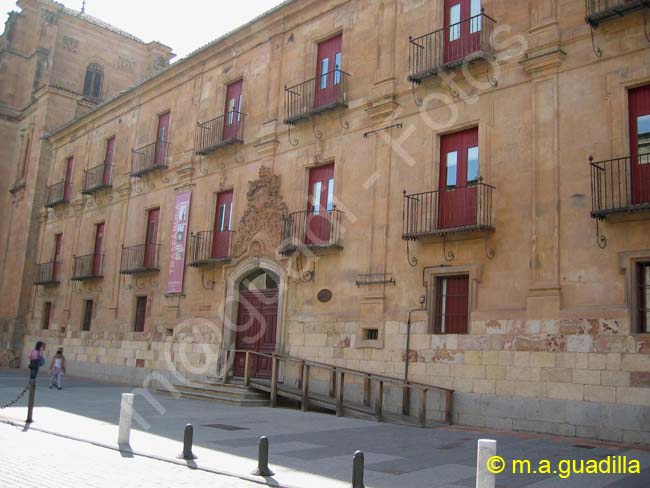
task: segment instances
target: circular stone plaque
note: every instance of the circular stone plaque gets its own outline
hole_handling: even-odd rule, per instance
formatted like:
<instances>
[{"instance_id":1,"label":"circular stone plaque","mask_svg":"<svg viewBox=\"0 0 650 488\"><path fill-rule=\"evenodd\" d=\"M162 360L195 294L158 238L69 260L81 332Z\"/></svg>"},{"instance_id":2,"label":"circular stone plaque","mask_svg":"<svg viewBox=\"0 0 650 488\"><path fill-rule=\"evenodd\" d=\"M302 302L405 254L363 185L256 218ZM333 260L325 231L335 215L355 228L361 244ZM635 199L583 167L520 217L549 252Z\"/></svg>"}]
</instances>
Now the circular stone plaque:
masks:
<instances>
[{"instance_id":1,"label":"circular stone plaque","mask_svg":"<svg viewBox=\"0 0 650 488\"><path fill-rule=\"evenodd\" d=\"M332 292L328 289L322 289L317 293L317 298L320 302L324 303L329 302L332 298Z\"/></svg>"}]
</instances>

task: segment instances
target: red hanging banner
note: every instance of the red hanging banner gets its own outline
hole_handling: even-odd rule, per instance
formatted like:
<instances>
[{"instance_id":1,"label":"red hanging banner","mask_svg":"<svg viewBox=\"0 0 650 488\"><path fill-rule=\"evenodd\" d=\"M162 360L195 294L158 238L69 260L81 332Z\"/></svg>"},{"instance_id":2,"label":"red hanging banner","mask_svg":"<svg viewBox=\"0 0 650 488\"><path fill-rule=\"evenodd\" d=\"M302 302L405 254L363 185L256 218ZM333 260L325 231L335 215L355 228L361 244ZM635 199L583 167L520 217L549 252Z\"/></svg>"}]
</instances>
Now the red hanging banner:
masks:
<instances>
[{"instance_id":1,"label":"red hanging banner","mask_svg":"<svg viewBox=\"0 0 650 488\"><path fill-rule=\"evenodd\" d=\"M176 194L175 199L172 230L171 234L169 268L166 292L168 294L182 293L183 287L185 264L185 258L189 218L191 191L181 192Z\"/></svg>"}]
</instances>

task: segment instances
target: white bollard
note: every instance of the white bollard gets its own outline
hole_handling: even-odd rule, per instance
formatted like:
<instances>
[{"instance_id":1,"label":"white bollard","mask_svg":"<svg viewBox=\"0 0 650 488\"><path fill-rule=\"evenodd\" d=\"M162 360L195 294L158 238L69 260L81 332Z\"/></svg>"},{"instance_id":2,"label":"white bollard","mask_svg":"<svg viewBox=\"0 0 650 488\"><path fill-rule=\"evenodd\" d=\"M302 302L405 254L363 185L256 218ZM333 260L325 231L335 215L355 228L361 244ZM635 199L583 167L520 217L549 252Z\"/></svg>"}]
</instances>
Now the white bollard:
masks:
<instances>
[{"instance_id":1,"label":"white bollard","mask_svg":"<svg viewBox=\"0 0 650 488\"><path fill-rule=\"evenodd\" d=\"M134 397L134 393L122 393L121 403L118 438L118 445L128 445L130 441L130 434L132 423L133 413Z\"/></svg>"},{"instance_id":2,"label":"white bollard","mask_svg":"<svg viewBox=\"0 0 650 488\"><path fill-rule=\"evenodd\" d=\"M477 459L476 488L495 488L495 474L494 474L488 470L487 465L488 459L496 455L497 449L497 441L488 439L478 439Z\"/></svg>"}]
</instances>

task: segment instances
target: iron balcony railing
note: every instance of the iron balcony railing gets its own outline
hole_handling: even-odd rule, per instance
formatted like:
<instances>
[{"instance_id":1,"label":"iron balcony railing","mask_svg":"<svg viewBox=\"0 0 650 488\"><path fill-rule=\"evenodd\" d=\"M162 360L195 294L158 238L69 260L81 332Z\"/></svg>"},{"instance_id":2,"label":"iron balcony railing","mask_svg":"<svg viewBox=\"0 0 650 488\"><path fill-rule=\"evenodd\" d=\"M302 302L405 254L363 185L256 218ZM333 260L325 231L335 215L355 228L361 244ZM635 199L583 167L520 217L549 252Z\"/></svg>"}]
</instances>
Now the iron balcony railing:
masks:
<instances>
[{"instance_id":1,"label":"iron balcony railing","mask_svg":"<svg viewBox=\"0 0 650 488\"><path fill-rule=\"evenodd\" d=\"M337 67L333 70L326 73L290 87L285 86L285 124L295 124L298 120L309 118L314 114L341 106L347 107L347 98L348 82L350 75Z\"/></svg>"},{"instance_id":2,"label":"iron balcony railing","mask_svg":"<svg viewBox=\"0 0 650 488\"><path fill-rule=\"evenodd\" d=\"M120 274L132 274L150 272L159 270L158 264L159 244L142 244L140 245L122 247L121 263L120 270Z\"/></svg>"},{"instance_id":3,"label":"iron balcony railing","mask_svg":"<svg viewBox=\"0 0 650 488\"><path fill-rule=\"evenodd\" d=\"M35 275L34 280L34 284L38 285L57 284L59 283L59 273L61 265L61 261L50 261L48 262L36 264Z\"/></svg>"},{"instance_id":4,"label":"iron balcony railing","mask_svg":"<svg viewBox=\"0 0 650 488\"><path fill-rule=\"evenodd\" d=\"M423 237L436 236L464 232L489 231L494 230L492 215L492 195L495 187L484 183L481 182L460 187L449 188L414 194L404 194L403 207L403 224L402 239L407 240L416 240Z\"/></svg>"},{"instance_id":5,"label":"iron balcony railing","mask_svg":"<svg viewBox=\"0 0 650 488\"><path fill-rule=\"evenodd\" d=\"M585 0L586 10L586 21L594 27L600 23L626 14L643 7L650 7L650 0Z\"/></svg>"},{"instance_id":6,"label":"iron balcony railing","mask_svg":"<svg viewBox=\"0 0 650 488\"><path fill-rule=\"evenodd\" d=\"M167 162L170 145L168 141L158 141L136 149L132 149L132 165L131 176L135 177L139 177L154 170L167 167Z\"/></svg>"},{"instance_id":7,"label":"iron balcony railing","mask_svg":"<svg viewBox=\"0 0 650 488\"><path fill-rule=\"evenodd\" d=\"M230 111L228 113L202 123L199 123L196 136L195 153L199 155L205 155L225 145L237 143L243 143L244 123L246 114L238 111Z\"/></svg>"},{"instance_id":8,"label":"iron balcony railing","mask_svg":"<svg viewBox=\"0 0 650 488\"><path fill-rule=\"evenodd\" d=\"M409 37L409 70L408 81L419 84L426 78L436 75L445 69L450 69L463 64L483 59L489 60L494 58L494 51L491 41L494 28L496 21L484 13L481 13L458 23L450 25L416 38Z\"/></svg>"},{"instance_id":9,"label":"iron balcony railing","mask_svg":"<svg viewBox=\"0 0 650 488\"><path fill-rule=\"evenodd\" d=\"M282 220L280 253L285 256L290 255L301 249L307 248L311 249L318 248L342 248L341 239L341 227L343 212L335 208L331 210L319 211L299 211L291 213Z\"/></svg>"},{"instance_id":10,"label":"iron balcony railing","mask_svg":"<svg viewBox=\"0 0 650 488\"><path fill-rule=\"evenodd\" d=\"M90 194L101 189L112 187L112 165L109 163L103 163L84 171L84 182L81 194Z\"/></svg>"},{"instance_id":11,"label":"iron balcony railing","mask_svg":"<svg viewBox=\"0 0 650 488\"><path fill-rule=\"evenodd\" d=\"M103 258L103 254L92 254L74 257L72 280L77 281L89 280L102 277Z\"/></svg>"},{"instance_id":12,"label":"iron balcony railing","mask_svg":"<svg viewBox=\"0 0 650 488\"><path fill-rule=\"evenodd\" d=\"M591 217L603 219L610 214L650 210L650 153L641 155L594 162L592 157L589 158L591 173L592 205Z\"/></svg>"},{"instance_id":13,"label":"iron balcony railing","mask_svg":"<svg viewBox=\"0 0 650 488\"><path fill-rule=\"evenodd\" d=\"M64 179L58 182L51 185L47 186L46 202L45 207L53 207L59 204L64 203L68 203L68 198L66 190L66 183Z\"/></svg>"},{"instance_id":14,"label":"iron balcony railing","mask_svg":"<svg viewBox=\"0 0 650 488\"><path fill-rule=\"evenodd\" d=\"M223 231L215 233L214 231L203 231L190 234L190 239L189 252L190 256L189 265L193 268L216 263L229 261L231 258L231 253L232 231Z\"/></svg>"}]
</instances>

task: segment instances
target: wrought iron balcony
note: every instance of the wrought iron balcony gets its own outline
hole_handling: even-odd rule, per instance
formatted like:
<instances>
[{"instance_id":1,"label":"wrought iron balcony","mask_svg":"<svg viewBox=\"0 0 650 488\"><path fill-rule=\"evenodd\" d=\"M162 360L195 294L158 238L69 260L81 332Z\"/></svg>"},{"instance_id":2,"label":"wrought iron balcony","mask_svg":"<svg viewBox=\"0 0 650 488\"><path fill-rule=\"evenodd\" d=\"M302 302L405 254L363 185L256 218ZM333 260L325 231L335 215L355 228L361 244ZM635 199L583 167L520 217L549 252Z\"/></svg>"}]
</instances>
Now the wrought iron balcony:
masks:
<instances>
[{"instance_id":1,"label":"wrought iron balcony","mask_svg":"<svg viewBox=\"0 0 650 488\"><path fill-rule=\"evenodd\" d=\"M598 26L601 22L625 15L641 8L646 7L650 7L650 0L585 0L586 8L586 21L594 27Z\"/></svg>"},{"instance_id":2,"label":"wrought iron balcony","mask_svg":"<svg viewBox=\"0 0 650 488\"><path fill-rule=\"evenodd\" d=\"M190 234L190 240L189 251L190 255L189 266L196 267L231 261L231 243L232 231L226 231L218 232L210 231L203 231Z\"/></svg>"},{"instance_id":3,"label":"wrought iron balcony","mask_svg":"<svg viewBox=\"0 0 650 488\"><path fill-rule=\"evenodd\" d=\"M140 177L147 173L151 172L157 169L166 168L168 164L168 156L170 143L166 141L158 141L136 149L132 149L132 164L131 177Z\"/></svg>"},{"instance_id":4,"label":"wrought iron balcony","mask_svg":"<svg viewBox=\"0 0 650 488\"><path fill-rule=\"evenodd\" d=\"M59 271L61 266L61 262L57 261L48 261L50 262L40 263L36 265L34 281L34 284L39 285L44 285L59 284Z\"/></svg>"},{"instance_id":5,"label":"wrought iron balcony","mask_svg":"<svg viewBox=\"0 0 650 488\"><path fill-rule=\"evenodd\" d=\"M591 217L604 220L609 214L624 213L632 213L650 210L650 153L641 155L594 162L592 157L589 157L591 172L592 206Z\"/></svg>"},{"instance_id":6,"label":"wrought iron balcony","mask_svg":"<svg viewBox=\"0 0 650 488\"><path fill-rule=\"evenodd\" d=\"M403 225L402 240L415 240L426 237L441 236L456 233L490 231L494 230L492 218L492 200L493 186L480 182L475 184L407 195L404 191L403 210Z\"/></svg>"},{"instance_id":7,"label":"wrought iron balcony","mask_svg":"<svg viewBox=\"0 0 650 488\"><path fill-rule=\"evenodd\" d=\"M112 185L112 164L103 163L84 171L84 182L81 194L91 194L99 190L106 188L110 188Z\"/></svg>"},{"instance_id":8,"label":"wrought iron balcony","mask_svg":"<svg viewBox=\"0 0 650 488\"><path fill-rule=\"evenodd\" d=\"M139 245L122 247L120 274L134 274L159 271L158 260L159 248L159 244L143 244Z\"/></svg>"},{"instance_id":9,"label":"wrought iron balcony","mask_svg":"<svg viewBox=\"0 0 650 488\"><path fill-rule=\"evenodd\" d=\"M103 256L102 254L91 254L87 255L74 257L73 270L73 274L71 280L76 281L81 281L102 278Z\"/></svg>"},{"instance_id":10,"label":"wrought iron balcony","mask_svg":"<svg viewBox=\"0 0 650 488\"><path fill-rule=\"evenodd\" d=\"M321 211L302 211L294 212L283 218L282 222L280 254L287 256L293 254L301 249L336 248L342 248L341 239L341 224L343 212L336 209Z\"/></svg>"},{"instance_id":11,"label":"wrought iron balcony","mask_svg":"<svg viewBox=\"0 0 650 488\"><path fill-rule=\"evenodd\" d=\"M326 73L290 87L285 87L285 116L284 123L294 125L297 121L308 118L317 113L341 107L347 107L347 94L349 74L337 68Z\"/></svg>"},{"instance_id":12,"label":"wrought iron balcony","mask_svg":"<svg viewBox=\"0 0 650 488\"><path fill-rule=\"evenodd\" d=\"M66 183L64 179L54 184L47 186L47 190L45 207L50 207L50 208L63 203L68 203L68 196L66 190Z\"/></svg>"},{"instance_id":13,"label":"wrought iron balcony","mask_svg":"<svg viewBox=\"0 0 650 488\"><path fill-rule=\"evenodd\" d=\"M246 114L236 111L231 111L226 114L199 124L196 136L195 153L199 155L205 155L223 146L238 143L243 143L244 122Z\"/></svg>"},{"instance_id":14,"label":"wrought iron balcony","mask_svg":"<svg viewBox=\"0 0 650 488\"><path fill-rule=\"evenodd\" d=\"M489 60L494 58L494 52L491 42L492 34L496 21L484 13L482 13L457 23L450 25L416 38L409 37L410 46L409 57L409 70L408 81L417 84L421 83L426 78L434 76L447 69L451 69L464 64L480 60Z\"/></svg>"}]
</instances>

